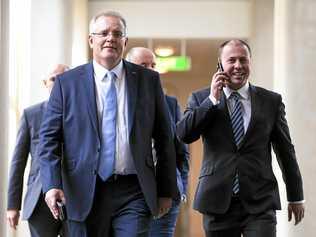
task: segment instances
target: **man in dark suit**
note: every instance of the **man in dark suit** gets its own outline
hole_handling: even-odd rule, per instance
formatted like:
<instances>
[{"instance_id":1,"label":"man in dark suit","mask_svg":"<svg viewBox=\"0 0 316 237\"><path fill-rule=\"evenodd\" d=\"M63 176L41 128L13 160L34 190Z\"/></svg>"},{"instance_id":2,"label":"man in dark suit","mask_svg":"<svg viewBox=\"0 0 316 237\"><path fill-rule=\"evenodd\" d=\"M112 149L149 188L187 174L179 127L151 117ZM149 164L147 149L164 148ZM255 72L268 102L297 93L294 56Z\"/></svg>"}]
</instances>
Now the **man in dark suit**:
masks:
<instances>
[{"instance_id":1,"label":"man in dark suit","mask_svg":"<svg viewBox=\"0 0 316 237\"><path fill-rule=\"evenodd\" d=\"M247 43L241 40L231 40L223 43L219 50L219 69L213 76L211 87L193 93L188 101L188 105L183 118L177 125L177 132L180 138L186 143L192 143L202 136L204 148L204 155L194 202L194 208L203 214L203 221L206 237L233 237L238 236L251 237L276 236L276 221L275 210L281 209L277 182L272 170L271 157L271 148L273 147L285 181L287 191L289 222L294 214L295 224L300 222L304 215L304 201L301 175L299 170L286 119L284 106L280 95L262 88L251 85L248 81L250 70L251 51Z\"/></svg>"},{"instance_id":2,"label":"man in dark suit","mask_svg":"<svg viewBox=\"0 0 316 237\"><path fill-rule=\"evenodd\" d=\"M173 197L177 195L175 150L172 144L171 127L166 104L160 82L158 73L122 60L123 53L127 42L125 19L118 12L106 12L93 17L90 23L89 43L93 53L93 62L78 67L57 78L49 100L40 135L40 145L39 152L41 167L41 175L46 201L56 219L59 214L56 204L57 199L66 204L70 235L75 237L88 236L113 236L126 237L147 236L151 216L167 212L171 206ZM155 171L151 149L151 139L157 140L157 163ZM62 149L63 159L59 156Z\"/></svg>"},{"instance_id":3,"label":"man in dark suit","mask_svg":"<svg viewBox=\"0 0 316 237\"><path fill-rule=\"evenodd\" d=\"M176 151L177 179L177 185L180 193L179 197L173 200L172 208L170 209L168 213L164 215L159 218L155 218L151 223L150 228L150 237L172 237L174 234L177 219L180 209L180 202L186 202L186 195L188 179L189 165L189 156L188 147L182 142L178 138L175 133L175 127L176 123L180 120L181 116L181 110L176 98L171 96L165 95L169 111L170 118L172 125L172 129L175 149ZM156 58L153 52L147 48L141 47L135 47L130 50L126 56L126 59L131 62L145 67L154 71L156 67Z\"/></svg>"},{"instance_id":4,"label":"man in dark suit","mask_svg":"<svg viewBox=\"0 0 316 237\"><path fill-rule=\"evenodd\" d=\"M46 101L32 106L25 109L21 118L19 130L17 135L17 139L11 163L9 179L8 192L7 217L10 227L15 229L18 224L20 213L23 188L23 177L29 154L32 156L27 186L27 191L25 196L23 212L22 218L28 220L30 231L32 237L57 237L61 230L62 226L61 222L54 219L49 210L44 200L42 193L42 185L40 179L39 163L37 154L36 154L39 138L39 132L42 119L47 103ZM59 63L44 82L45 86L48 90L50 92L53 86L54 82L56 76L68 70L68 67Z\"/></svg>"}]
</instances>

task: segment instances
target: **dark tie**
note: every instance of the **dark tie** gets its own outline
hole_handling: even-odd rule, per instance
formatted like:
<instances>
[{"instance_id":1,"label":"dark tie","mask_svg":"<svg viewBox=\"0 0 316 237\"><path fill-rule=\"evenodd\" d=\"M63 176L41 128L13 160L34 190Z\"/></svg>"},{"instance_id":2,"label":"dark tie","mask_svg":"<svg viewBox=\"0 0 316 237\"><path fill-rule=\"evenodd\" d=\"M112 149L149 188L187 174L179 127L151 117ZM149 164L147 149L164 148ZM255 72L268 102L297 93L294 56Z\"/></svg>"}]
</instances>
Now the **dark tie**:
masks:
<instances>
[{"instance_id":1,"label":"dark tie","mask_svg":"<svg viewBox=\"0 0 316 237\"><path fill-rule=\"evenodd\" d=\"M117 95L116 91L115 82L116 76L114 72L108 72L105 79L110 81L110 86L109 84L108 90L102 90L103 100L103 105L102 124L101 129L102 127L101 150L101 155L98 170L99 175L103 181L107 180L113 173L114 169L115 158L116 148L116 128L117 106Z\"/></svg>"},{"instance_id":2,"label":"dark tie","mask_svg":"<svg viewBox=\"0 0 316 237\"><path fill-rule=\"evenodd\" d=\"M239 147L242 140L244 136L244 127L243 122L244 124L243 115L242 104L240 100L240 96L238 92L233 92L230 97L231 98L232 98L234 102L234 106L232 110L231 117L232 128L235 142L236 146ZM235 177L234 175L233 184L233 193L236 194L239 192L239 182L238 173L237 171Z\"/></svg>"}]
</instances>

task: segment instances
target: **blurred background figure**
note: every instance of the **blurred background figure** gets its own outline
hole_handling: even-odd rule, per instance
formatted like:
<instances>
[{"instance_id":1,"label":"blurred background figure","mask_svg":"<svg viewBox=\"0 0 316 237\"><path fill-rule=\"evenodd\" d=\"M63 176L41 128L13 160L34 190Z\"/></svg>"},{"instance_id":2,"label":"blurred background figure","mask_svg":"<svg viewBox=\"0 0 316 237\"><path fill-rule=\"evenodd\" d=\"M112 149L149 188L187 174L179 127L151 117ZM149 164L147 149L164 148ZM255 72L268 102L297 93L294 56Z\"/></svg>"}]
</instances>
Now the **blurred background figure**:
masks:
<instances>
[{"instance_id":1,"label":"blurred background figure","mask_svg":"<svg viewBox=\"0 0 316 237\"><path fill-rule=\"evenodd\" d=\"M7 219L11 228L16 229L19 221L21 207L23 188L23 178L29 154L31 155L31 164L28 178L26 194L24 200L22 219L27 220L32 237L55 237L59 234L65 236L62 232L62 223L54 219L44 200L44 197L42 193L42 185L40 181L40 173L37 152L37 147L39 139L39 131L43 114L46 108L47 100L38 104L29 107L25 109L21 118L14 151L10 167L9 181L8 190ZM68 66L60 64L58 64L50 74L42 81L50 94L53 87L56 76L68 70Z\"/></svg>"},{"instance_id":2,"label":"blurred background figure","mask_svg":"<svg viewBox=\"0 0 316 237\"><path fill-rule=\"evenodd\" d=\"M177 219L180 209L180 205L181 201L186 203L186 197L188 180L189 164L189 154L188 147L178 139L175 133L175 126L177 122L181 119L181 110L176 98L166 95L165 96L169 111L170 119L172 123L172 135L174 140L174 144L176 152L177 172L177 182L178 188L180 193L178 198L173 200L172 206L168 213L159 218L153 219L150 226L150 237L172 237L174 234ZM156 58L154 54L150 49L142 47L135 47L130 50L126 56L126 60L152 70L155 70L156 64ZM155 154L154 148L153 149L153 154Z\"/></svg>"}]
</instances>

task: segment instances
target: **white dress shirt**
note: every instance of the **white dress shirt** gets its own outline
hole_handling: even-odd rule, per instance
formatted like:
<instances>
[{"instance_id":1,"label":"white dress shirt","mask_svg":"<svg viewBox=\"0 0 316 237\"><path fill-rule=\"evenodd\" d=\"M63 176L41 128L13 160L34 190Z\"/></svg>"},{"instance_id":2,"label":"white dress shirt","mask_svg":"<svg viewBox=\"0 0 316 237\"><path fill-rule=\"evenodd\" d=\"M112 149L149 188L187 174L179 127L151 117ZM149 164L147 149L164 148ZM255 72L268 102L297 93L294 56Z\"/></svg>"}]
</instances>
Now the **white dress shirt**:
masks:
<instances>
[{"instance_id":1,"label":"white dress shirt","mask_svg":"<svg viewBox=\"0 0 316 237\"><path fill-rule=\"evenodd\" d=\"M227 105L230 116L234 107L234 100L230 97L233 91L234 92L238 92L240 96L240 100L242 104L243 115L244 127L245 134L247 130L250 122L251 116L251 100L249 90L249 83L248 81L245 85L236 91L229 88L230 87L225 87L224 86L223 91L227 100ZM211 94L209 97L211 101L214 105L216 105L220 103L220 101L217 101Z\"/></svg>"},{"instance_id":2,"label":"white dress shirt","mask_svg":"<svg viewBox=\"0 0 316 237\"><path fill-rule=\"evenodd\" d=\"M115 83L117 94L117 103L118 107L117 111L116 132L116 145L115 164L114 173L123 175L132 174L136 173L134 162L131 153L129 141L128 116L128 102L126 86L126 75L125 70L123 66L123 60L118 65L111 70L113 72L116 74L116 78ZM109 80L104 80L105 76L109 71L95 61L93 61L94 76L96 88L96 99L98 115L99 123L99 128L102 128L102 124L103 102L101 90L106 90L109 88L110 82Z\"/></svg>"}]
</instances>

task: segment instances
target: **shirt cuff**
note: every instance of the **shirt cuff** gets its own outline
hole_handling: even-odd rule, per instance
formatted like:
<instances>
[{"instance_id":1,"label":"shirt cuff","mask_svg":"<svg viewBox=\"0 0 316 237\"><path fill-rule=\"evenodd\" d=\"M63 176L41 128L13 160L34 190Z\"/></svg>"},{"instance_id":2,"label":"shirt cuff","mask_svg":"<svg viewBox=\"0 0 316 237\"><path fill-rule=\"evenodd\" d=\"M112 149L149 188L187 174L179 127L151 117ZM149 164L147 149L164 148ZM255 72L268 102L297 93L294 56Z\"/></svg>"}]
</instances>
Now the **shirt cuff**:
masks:
<instances>
[{"instance_id":1,"label":"shirt cuff","mask_svg":"<svg viewBox=\"0 0 316 237\"><path fill-rule=\"evenodd\" d=\"M221 102L218 100L216 100L214 96L210 94L209 97L209 98L211 101L213 105L217 105Z\"/></svg>"},{"instance_id":2,"label":"shirt cuff","mask_svg":"<svg viewBox=\"0 0 316 237\"><path fill-rule=\"evenodd\" d=\"M292 201L288 203L295 204L301 204L305 203L305 200L302 200L298 201Z\"/></svg>"}]
</instances>

